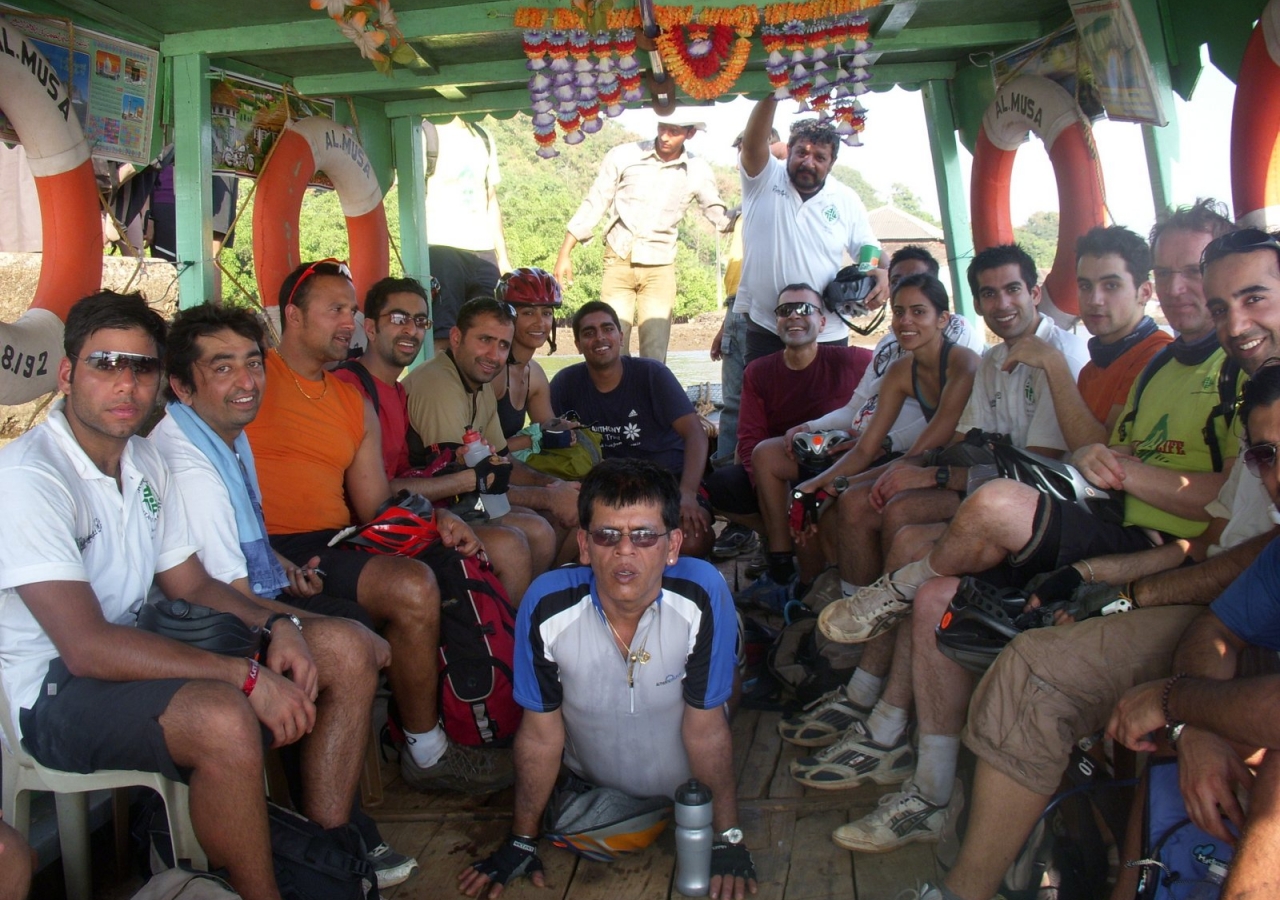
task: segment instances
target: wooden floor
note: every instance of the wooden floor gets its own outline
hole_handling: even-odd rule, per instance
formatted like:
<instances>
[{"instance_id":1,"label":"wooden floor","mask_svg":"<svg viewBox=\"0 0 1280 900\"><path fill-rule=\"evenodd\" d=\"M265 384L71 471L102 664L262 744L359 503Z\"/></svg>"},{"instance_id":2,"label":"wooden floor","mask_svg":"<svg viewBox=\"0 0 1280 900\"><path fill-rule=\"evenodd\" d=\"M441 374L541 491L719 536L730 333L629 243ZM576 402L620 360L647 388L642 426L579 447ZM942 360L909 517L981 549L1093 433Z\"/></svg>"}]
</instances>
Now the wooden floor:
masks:
<instances>
[{"instance_id":1,"label":"wooden floor","mask_svg":"<svg viewBox=\"0 0 1280 900\"><path fill-rule=\"evenodd\" d=\"M760 900L898 900L904 888L914 888L924 881L938 883L932 845L915 844L889 854L855 856L831 843L833 829L874 809L880 796L892 789L873 785L846 791L821 791L803 788L787 774L790 761L806 752L781 741L775 729L780 713L741 710L733 726L741 824L760 876ZM394 765L384 765L385 800L368 812L379 821L384 838L398 851L416 856L423 870L407 883L382 894L395 900L430 900L454 896L455 876L463 867L489 853L510 828L511 791L479 800L453 795L422 795L403 786ZM682 896L673 889L674 841L670 827L652 848L625 861L609 864L586 861L544 843L539 851L547 868L548 889L539 890L523 880L504 890L503 897L556 900L679 900Z\"/></svg>"}]
</instances>

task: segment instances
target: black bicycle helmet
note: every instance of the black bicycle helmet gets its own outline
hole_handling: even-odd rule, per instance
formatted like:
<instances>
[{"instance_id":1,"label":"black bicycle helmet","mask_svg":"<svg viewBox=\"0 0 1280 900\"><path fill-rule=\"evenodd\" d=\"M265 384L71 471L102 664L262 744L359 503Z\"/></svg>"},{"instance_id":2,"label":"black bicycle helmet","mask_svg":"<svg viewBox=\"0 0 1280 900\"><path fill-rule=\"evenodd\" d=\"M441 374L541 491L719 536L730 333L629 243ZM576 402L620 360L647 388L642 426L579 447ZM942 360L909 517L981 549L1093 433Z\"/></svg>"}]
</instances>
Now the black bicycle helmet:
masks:
<instances>
[{"instance_id":1,"label":"black bicycle helmet","mask_svg":"<svg viewBox=\"0 0 1280 900\"><path fill-rule=\"evenodd\" d=\"M856 325L853 320L872 314L865 302L875 287L875 281L872 275L861 271L855 266L848 266L841 269L823 292L824 305L852 330L864 336L870 334L879 327L884 317L884 306L880 308L871 322L864 325Z\"/></svg>"},{"instance_id":2,"label":"black bicycle helmet","mask_svg":"<svg viewBox=\"0 0 1280 900\"><path fill-rule=\"evenodd\" d=\"M251 629L239 617L180 599L162 599L152 603L145 603L140 607L137 618L137 627L217 654L241 657L252 657L256 655L261 643L261 634Z\"/></svg>"},{"instance_id":3,"label":"black bicycle helmet","mask_svg":"<svg viewBox=\"0 0 1280 900\"><path fill-rule=\"evenodd\" d=\"M1052 610L1038 608L1023 612L1028 597L1026 592L1018 589L999 589L977 578L969 576L962 578L955 594L935 631L938 650L964 668L979 674L984 673L1004 647L1022 631L1052 623Z\"/></svg>"}]
</instances>

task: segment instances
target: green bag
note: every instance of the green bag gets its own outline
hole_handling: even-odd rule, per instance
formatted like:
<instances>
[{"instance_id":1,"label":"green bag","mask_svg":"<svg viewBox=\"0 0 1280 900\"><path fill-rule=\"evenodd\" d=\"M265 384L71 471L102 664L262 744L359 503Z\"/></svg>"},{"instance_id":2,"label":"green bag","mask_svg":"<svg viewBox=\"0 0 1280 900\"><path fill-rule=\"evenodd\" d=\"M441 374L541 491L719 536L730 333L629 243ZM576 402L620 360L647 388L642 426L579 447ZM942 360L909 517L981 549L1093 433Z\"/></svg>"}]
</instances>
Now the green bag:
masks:
<instances>
[{"instance_id":1,"label":"green bag","mask_svg":"<svg viewBox=\"0 0 1280 900\"><path fill-rule=\"evenodd\" d=\"M525 460L526 464L538 471L557 478L574 481L581 480L602 458L602 438L597 432L588 428L575 429L576 441L571 447L557 449L544 449L538 453L529 455Z\"/></svg>"}]
</instances>

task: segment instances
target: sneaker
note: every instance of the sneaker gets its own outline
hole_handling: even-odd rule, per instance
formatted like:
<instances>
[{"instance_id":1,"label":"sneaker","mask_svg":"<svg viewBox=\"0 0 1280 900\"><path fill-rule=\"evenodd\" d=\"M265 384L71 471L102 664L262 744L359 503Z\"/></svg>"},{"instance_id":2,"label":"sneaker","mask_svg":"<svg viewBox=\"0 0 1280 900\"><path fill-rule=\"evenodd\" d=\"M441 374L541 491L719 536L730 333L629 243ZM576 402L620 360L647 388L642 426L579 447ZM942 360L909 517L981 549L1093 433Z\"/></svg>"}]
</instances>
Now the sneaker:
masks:
<instances>
[{"instance_id":1,"label":"sneaker","mask_svg":"<svg viewBox=\"0 0 1280 900\"><path fill-rule=\"evenodd\" d=\"M914 772L915 762L914 752L906 734L893 747L886 747L873 742L862 721L854 721L840 740L813 757L807 757L791 761L790 775L802 785L827 790L841 790L855 787L868 780L884 785L899 784Z\"/></svg>"},{"instance_id":2,"label":"sneaker","mask_svg":"<svg viewBox=\"0 0 1280 900\"><path fill-rule=\"evenodd\" d=\"M790 601L794 599L795 578L781 585L766 572L758 577L754 582L735 596L734 601L737 606L759 608L770 612L781 613Z\"/></svg>"},{"instance_id":3,"label":"sneaker","mask_svg":"<svg viewBox=\"0 0 1280 900\"><path fill-rule=\"evenodd\" d=\"M945 829L953 829L963 807L963 792L958 778L954 783L950 801L943 805L932 804L921 796L917 787L908 780L901 791L886 795L880 799L878 808L858 821L841 826L833 834L833 841L843 848L858 852L875 853L887 852L913 842L938 843Z\"/></svg>"},{"instance_id":4,"label":"sneaker","mask_svg":"<svg viewBox=\"0 0 1280 900\"><path fill-rule=\"evenodd\" d=\"M871 711L852 702L848 698L844 687L839 687L823 695L809 704L798 714L784 718L778 724L778 731L783 740L796 745L806 747L825 747L839 740L854 722L865 722Z\"/></svg>"},{"instance_id":5,"label":"sneaker","mask_svg":"<svg viewBox=\"0 0 1280 900\"><path fill-rule=\"evenodd\" d=\"M758 543L758 539L754 531L742 525L735 523L729 523L723 530L713 546L711 554L714 559L729 559L751 550Z\"/></svg>"},{"instance_id":6,"label":"sneaker","mask_svg":"<svg viewBox=\"0 0 1280 900\"><path fill-rule=\"evenodd\" d=\"M459 745L451 741L445 753L433 766L423 768L414 761L407 748L400 750L401 779L410 787L419 791L438 790L450 790L471 794L488 793L506 788L514 782L514 774L510 750L485 750Z\"/></svg>"},{"instance_id":7,"label":"sneaker","mask_svg":"<svg viewBox=\"0 0 1280 900\"><path fill-rule=\"evenodd\" d=\"M886 574L871 585L859 589L855 594L830 604L820 613L818 626L822 633L833 641L844 643L861 643L876 637L910 614L913 607L905 592L913 588L890 581Z\"/></svg>"},{"instance_id":8,"label":"sneaker","mask_svg":"<svg viewBox=\"0 0 1280 900\"><path fill-rule=\"evenodd\" d=\"M383 842L367 853L366 857L375 870L379 891L404 883L419 867L417 860L393 850L387 843Z\"/></svg>"},{"instance_id":9,"label":"sneaker","mask_svg":"<svg viewBox=\"0 0 1280 900\"><path fill-rule=\"evenodd\" d=\"M843 598L844 594L838 568L833 566L820 573L814 580L808 592L805 596L804 601L815 613L819 613L832 603Z\"/></svg>"}]
</instances>

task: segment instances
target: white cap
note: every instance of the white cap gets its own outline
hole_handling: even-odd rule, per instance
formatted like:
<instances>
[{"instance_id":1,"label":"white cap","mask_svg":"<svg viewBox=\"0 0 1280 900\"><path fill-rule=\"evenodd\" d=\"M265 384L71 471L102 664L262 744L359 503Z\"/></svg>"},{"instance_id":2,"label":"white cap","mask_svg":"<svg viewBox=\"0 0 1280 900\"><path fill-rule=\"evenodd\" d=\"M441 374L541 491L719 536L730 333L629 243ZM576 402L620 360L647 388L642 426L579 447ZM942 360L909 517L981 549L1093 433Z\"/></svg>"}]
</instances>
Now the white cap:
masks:
<instances>
[{"instance_id":1,"label":"white cap","mask_svg":"<svg viewBox=\"0 0 1280 900\"><path fill-rule=\"evenodd\" d=\"M665 118L660 117L658 121L659 125L665 124L677 127L694 128L695 130L705 132L707 127L705 121L697 120L692 114L686 113L676 113L669 117Z\"/></svg>"}]
</instances>

